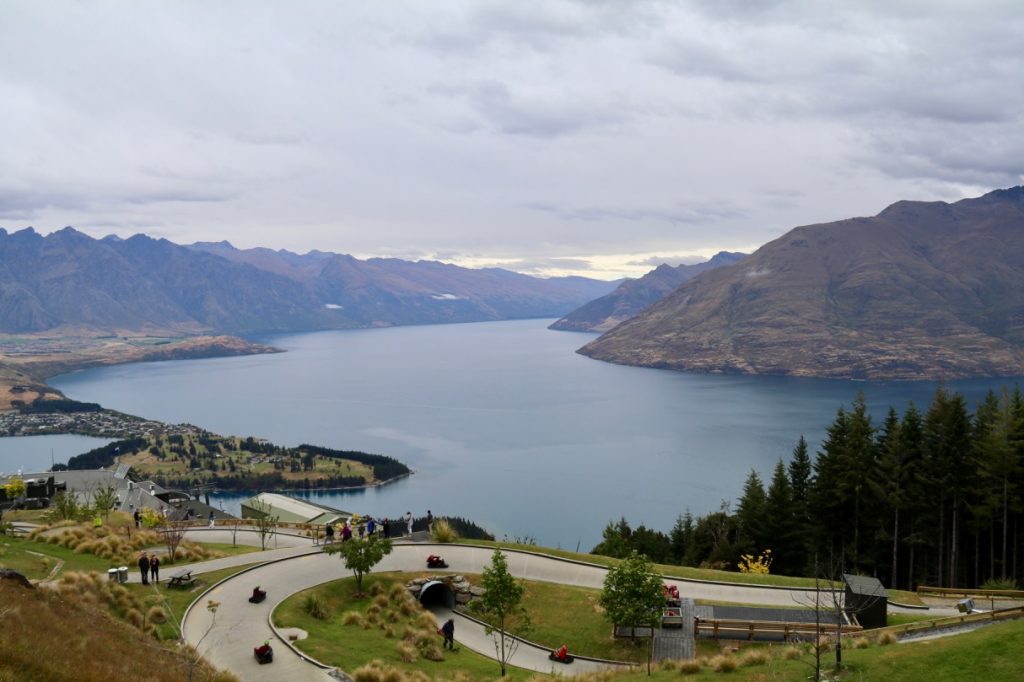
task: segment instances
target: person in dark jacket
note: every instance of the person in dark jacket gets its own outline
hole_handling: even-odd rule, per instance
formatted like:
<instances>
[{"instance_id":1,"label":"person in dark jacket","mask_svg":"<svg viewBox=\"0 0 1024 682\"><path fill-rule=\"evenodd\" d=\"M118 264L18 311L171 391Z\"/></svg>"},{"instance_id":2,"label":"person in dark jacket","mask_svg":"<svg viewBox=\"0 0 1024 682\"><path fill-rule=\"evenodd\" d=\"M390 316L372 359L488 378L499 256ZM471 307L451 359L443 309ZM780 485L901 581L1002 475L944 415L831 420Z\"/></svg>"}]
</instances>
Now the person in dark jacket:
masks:
<instances>
[{"instance_id":1,"label":"person in dark jacket","mask_svg":"<svg viewBox=\"0 0 1024 682\"><path fill-rule=\"evenodd\" d=\"M140 556L138 563L141 575L141 580L143 585L148 585L148 578L150 566L150 562L148 557L144 551Z\"/></svg>"},{"instance_id":2,"label":"person in dark jacket","mask_svg":"<svg viewBox=\"0 0 1024 682\"><path fill-rule=\"evenodd\" d=\"M443 636L443 646L451 650L454 650L454 630L455 628L453 619L448 619L441 628L441 632Z\"/></svg>"},{"instance_id":3,"label":"person in dark jacket","mask_svg":"<svg viewBox=\"0 0 1024 682\"><path fill-rule=\"evenodd\" d=\"M154 584L159 584L159 573L160 561L158 557L155 553L151 553L149 559L149 564L151 580Z\"/></svg>"}]
</instances>

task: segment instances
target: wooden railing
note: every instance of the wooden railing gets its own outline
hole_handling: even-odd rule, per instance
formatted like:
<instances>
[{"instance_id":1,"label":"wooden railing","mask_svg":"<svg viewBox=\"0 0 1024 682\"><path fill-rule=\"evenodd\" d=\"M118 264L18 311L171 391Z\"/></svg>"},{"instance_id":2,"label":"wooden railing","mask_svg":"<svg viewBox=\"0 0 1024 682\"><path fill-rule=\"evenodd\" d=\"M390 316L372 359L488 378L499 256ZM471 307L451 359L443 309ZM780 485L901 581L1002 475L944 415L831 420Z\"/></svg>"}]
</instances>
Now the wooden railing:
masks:
<instances>
[{"instance_id":1,"label":"wooden railing","mask_svg":"<svg viewBox=\"0 0 1024 682\"><path fill-rule=\"evenodd\" d=\"M942 618L924 620L870 630L871 635L875 637L883 633L889 632L901 636L918 632L946 629L972 623L1008 620L1024 617L1024 607L1014 607L1012 608L958 615Z\"/></svg>"},{"instance_id":2,"label":"wooden railing","mask_svg":"<svg viewBox=\"0 0 1024 682\"><path fill-rule=\"evenodd\" d=\"M999 598L1024 599L1024 590L994 590L963 588L949 588L926 586L919 586L916 591L920 594L929 594L945 596L979 597L990 598Z\"/></svg>"},{"instance_id":3,"label":"wooden railing","mask_svg":"<svg viewBox=\"0 0 1024 682\"><path fill-rule=\"evenodd\" d=\"M703 631L714 639L740 639L753 640L755 635L782 635L783 641L788 641L792 638L804 638L819 635L827 636L835 633L837 629L834 624L824 623L817 625L813 623L769 621L755 621L694 618L694 635L697 639ZM840 627L843 634L859 633L863 630L862 626L845 624Z\"/></svg>"}]
</instances>

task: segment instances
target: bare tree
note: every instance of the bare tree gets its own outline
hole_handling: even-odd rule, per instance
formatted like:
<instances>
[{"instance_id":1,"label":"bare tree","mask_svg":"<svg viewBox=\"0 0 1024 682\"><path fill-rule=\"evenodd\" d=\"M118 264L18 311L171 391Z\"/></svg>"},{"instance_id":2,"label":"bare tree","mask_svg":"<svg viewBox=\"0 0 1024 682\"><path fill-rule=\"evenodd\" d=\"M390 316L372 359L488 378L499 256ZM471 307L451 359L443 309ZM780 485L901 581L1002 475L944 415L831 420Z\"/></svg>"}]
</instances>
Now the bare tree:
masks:
<instances>
[{"instance_id":1,"label":"bare tree","mask_svg":"<svg viewBox=\"0 0 1024 682\"><path fill-rule=\"evenodd\" d=\"M162 532L167 549L170 563L174 563L176 551L183 540L185 534L190 526L190 522L183 517L172 520L166 520Z\"/></svg>"},{"instance_id":2,"label":"bare tree","mask_svg":"<svg viewBox=\"0 0 1024 682\"><path fill-rule=\"evenodd\" d=\"M272 509L272 505L256 499L251 505L253 509L257 514L254 520L261 542L261 549L265 551L268 540L275 532L279 521L279 517L271 514Z\"/></svg>"}]
</instances>

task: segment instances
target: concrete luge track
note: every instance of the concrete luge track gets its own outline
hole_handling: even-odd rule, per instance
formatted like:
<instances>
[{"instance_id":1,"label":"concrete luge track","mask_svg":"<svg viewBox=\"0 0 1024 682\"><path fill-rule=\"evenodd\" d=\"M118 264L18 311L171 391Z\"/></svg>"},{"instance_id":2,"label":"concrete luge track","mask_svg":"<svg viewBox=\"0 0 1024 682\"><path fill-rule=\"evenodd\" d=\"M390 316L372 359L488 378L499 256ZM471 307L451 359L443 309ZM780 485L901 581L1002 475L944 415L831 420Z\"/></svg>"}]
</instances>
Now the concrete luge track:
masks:
<instances>
[{"instance_id":1,"label":"concrete luge track","mask_svg":"<svg viewBox=\"0 0 1024 682\"><path fill-rule=\"evenodd\" d=\"M288 550L294 555L261 565L225 580L204 593L186 615L183 626L185 638L216 666L230 670L244 680L331 680L328 670L305 659L277 636L270 624L270 615L275 607L291 594L320 584L350 576L339 557L323 554L307 540ZM707 582L667 578L665 582L677 585L684 596L700 599L770 606L792 607L814 603L814 591L808 589ZM474 546L396 543L393 551L373 571L422 572L427 554L442 553L449 566L443 573L480 573L490 562L494 549ZM600 589L607 573L604 567L527 552L507 550L506 555L510 572L517 578ZM563 674L575 674L605 668L608 664L579 659L567 667L547 661L547 649L521 644L512 661L513 665L541 672L556 671ZM457 616L456 639L460 645L493 657L493 642L476 622ZM252 656L252 648L268 639L275 641L275 662L261 667ZM256 584L269 592L267 600L256 606L246 601ZM259 559L261 555L251 554L232 558L244 564ZM210 599L220 604L215 616L204 607ZM436 611L439 617L448 618L448 611Z\"/></svg>"}]
</instances>

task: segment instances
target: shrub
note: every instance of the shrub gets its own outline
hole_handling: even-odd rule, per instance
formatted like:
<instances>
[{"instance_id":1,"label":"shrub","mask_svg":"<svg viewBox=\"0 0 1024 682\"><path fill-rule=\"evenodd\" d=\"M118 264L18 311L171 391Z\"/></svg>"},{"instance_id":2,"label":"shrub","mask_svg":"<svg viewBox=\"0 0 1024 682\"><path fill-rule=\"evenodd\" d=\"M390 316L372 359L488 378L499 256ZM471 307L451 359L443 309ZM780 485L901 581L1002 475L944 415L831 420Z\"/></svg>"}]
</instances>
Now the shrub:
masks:
<instances>
[{"instance_id":1,"label":"shrub","mask_svg":"<svg viewBox=\"0 0 1024 682\"><path fill-rule=\"evenodd\" d=\"M406 663L412 663L416 661L419 656L417 648L413 643L406 641L400 641L397 646L401 660Z\"/></svg>"},{"instance_id":2,"label":"shrub","mask_svg":"<svg viewBox=\"0 0 1024 682\"><path fill-rule=\"evenodd\" d=\"M878 645L884 646L896 643L898 640L897 636L892 632L883 632L878 636L877 641Z\"/></svg>"},{"instance_id":3,"label":"shrub","mask_svg":"<svg viewBox=\"0 0 1024 682\"><path fill-rule=\"evenodd\" d=\"M447 519L440 518L433 521L431 532L432 539L436 542L441 543L452 543L456 541L458 537L456 532Z\"/></svg>"},{"instance_id":4,"label":"shrub","mask_svg":"<svg viewBox=\"0 0 1024 682\"><path fill-rule=\"evenodd\" d=\"M444 655L440 645L435 641L431 644L421 648L421 654L425 659L436 662L444 660Z\"/></svg>"},{"instance_id":5,"label":"shrub","mask_svg":"<svg viewBox=\"0 0 1024 682\"><path fill-rule=\"evenodd\" d=\"M373 601L373 605L377 606L379 608L383 608L387 607L389 603L387 597L380 593L379 589ZM380 583L375 583L373 588L380 588ZM371 588L371 594L375 591Z\"/></svg>"},{"instance_id":6,"label":"shrub","mask_svg":"<svg viewBox=\"0 0 1024 682\"><path fill-rule=\"evenodd\" d=\"M373 596L380 596L384 594L385 590L384 585L379 582L374 582L369 589L369 594Z\"/></svg>"},{"instance_id":7,"label":"shrub","mask_svg":"<svg viewBox=\"0 0 1024 682\"><path fill-rule=\"evenodd\" d=\"M146 621L150 623L161 624L166 623L166 615L162 607L153 604L146 614Z\"/></svg>"},{"instance_id":8,"label":"shrub","mask_svg":"<svg viewBox=\"0 0 1024 682\"><path fill-rule=\"evenodd\" d=\"M801 657L803 653L800 648L794 647L789 647L784 650L783 655L784 660L795 660Z\"/></svg>"},{"instance_id":9,"label":"shrub","mask_svg":"<svg viewBox=\"0 0 1024 682\"><path fill-rule=\"evenodd\" d=\"M678 663L678 670L683 674L687 675L698 674L702 669L705 662L704 658L694 658L696 659L683 660Z\"/></svg>"},{"instance_id":10,"label":"shrub","mask_svg":"<svg viewBox=\"0 0 1024 682\"><path fill-rule=\"evenodd\" d=\"M763 649L749 649L743 653L739 660L739 664L743 666L747 666L762 665L768 662L770 659L768 652Z\"/></svg>"},{"instance_id":11,"label":"shrub","mask_svg":"<svg viewBox=\"0 0 1024 682\"><path fill-rule=\"evenodd\" d=\"M423 610L418 617L416 623L418 626L432 632L437 630L437 619L430 613Z\"/></svg>"},{"instance_id":12,"label":"shrub","mask_svg":"<svg viewBox=\"0 0 1024 682\"><path fill-rule=\"evenodd\" d=\"M869 640L865 637L857 637L852 640L852 647L855 649L864 649L869 648L870 644Z\"/></svg>"},{"instance_id":13,"label":"shrub","mask_svg":"<svg viewBox=\"0 0 1024 682\"><path fill-rule=\"evenodd\" d=\"M708 662L715 672L732 672L736 670L738 666L737 660L734 657L726 655L717 655Z\"/></svg>"},{"instance_id":14,"label":"shrub","mask_svg":"<svg viewBox=\"0 0 1024 682\"><path fill-rule=\"evenodd\" d=\"M345 625L350 625L359 626L363 625L365 620L362 614L357 611L346 611L342 617L342 623Z\"/></svg>"},{"instance_id":15,"label":"shrub","mask_svg":"<svg viewBox=\"0 0 1024 682\"><path fill-rule=\"evenodd\" d=\"M307 614L319 620L326 620L329 616L328 610L325 603L324 599L320 596L316 594L307 594L302 605Z\"/></svg>"},{"instance_id":16,"label":"shrub","mask_svg":"<svg viewBox=\"0 0 1024 682\"><path fill-rule=\"evenodd\" d=\"M1017 590L1020 588L1014 579L1001 579L991 578L983 583L981 587L986 590Z\"/></svg>"}]
</instances>

